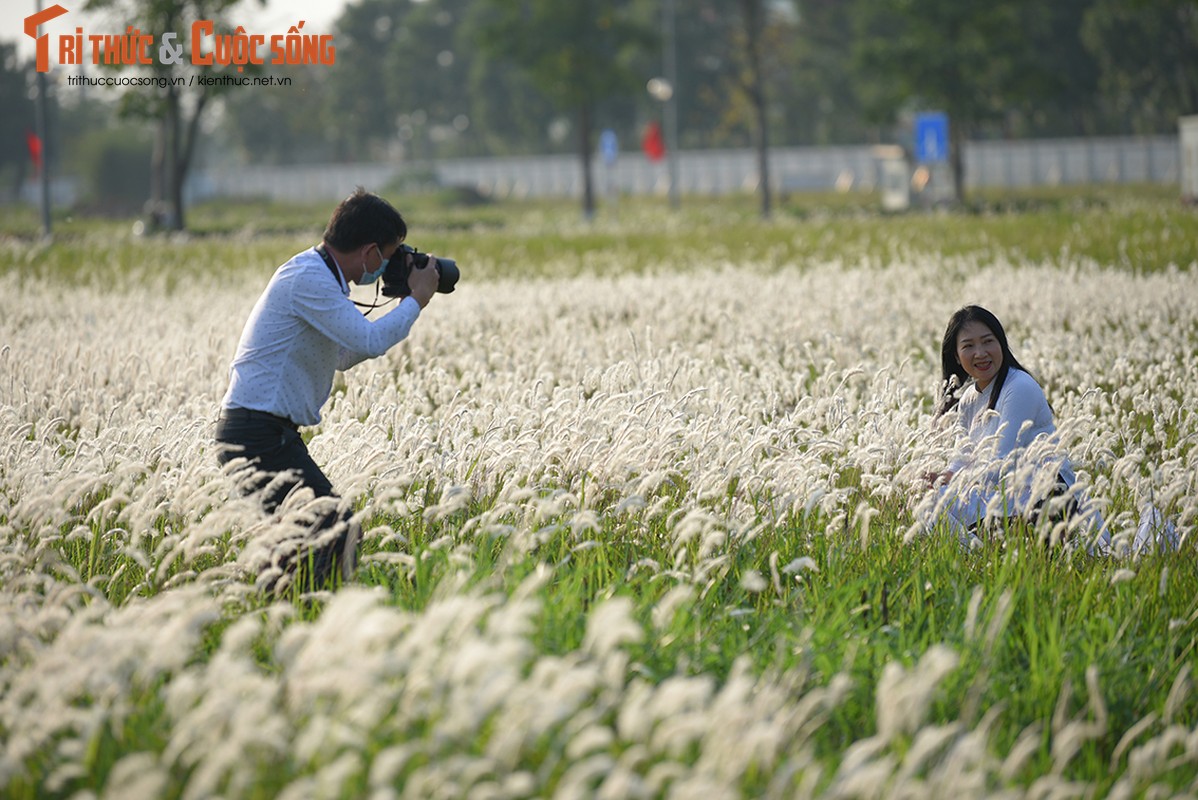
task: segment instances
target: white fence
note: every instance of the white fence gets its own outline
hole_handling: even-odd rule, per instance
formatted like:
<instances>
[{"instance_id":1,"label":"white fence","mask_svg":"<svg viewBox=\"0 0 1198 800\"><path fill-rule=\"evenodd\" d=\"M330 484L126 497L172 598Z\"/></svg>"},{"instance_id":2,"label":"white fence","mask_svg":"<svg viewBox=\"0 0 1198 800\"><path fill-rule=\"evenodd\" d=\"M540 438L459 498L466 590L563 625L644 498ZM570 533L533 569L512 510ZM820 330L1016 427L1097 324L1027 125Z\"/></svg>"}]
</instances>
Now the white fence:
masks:
<instances>
[{"instance_id":1,"label":"white fence","mask_svg":"<svg viewBox=\"0 0 1198 800\"><path fill-rule=\"evenodd\" d=\"M583 181L578 159L570 154L533 157L450 159L428 162L392 162L254 167L197 171L188 183L188 195L193 199L242 196L269 197L279 199L338 199L359 185L378 190L405 177L434 174L440 184L465 187L495 197L581 197ZM967 143L964 152L966 188L1141 182L1168 184L1180 180L1180 153L1178 136L976 142ZM771 149L769 155L770 180L777 190L873 189L878 182L881 162L872 146ZM750 191L757 187L758 173L755 153L747 150L682 151L678 155L678 180L680 193L716 195ZM644 194L668 191L667 162L649 162L639 151L622 154L609 167L596 155L592 164L596 193Z\"/></svg>"},{"instance_id":2,"label":"white fence","mask_svg":"<svg viewBox=\"0 0 1198 800\"><path fill-rule=\"evenodd\" d=\"M1180 156L1178 136L1134 138L1046 140L971 143L966 150L966 181L968 185L983 187L1021 187L1041 185L1138 182L1149 183L1177 183L1180 178Z\"/></svg>"}]
</instances>

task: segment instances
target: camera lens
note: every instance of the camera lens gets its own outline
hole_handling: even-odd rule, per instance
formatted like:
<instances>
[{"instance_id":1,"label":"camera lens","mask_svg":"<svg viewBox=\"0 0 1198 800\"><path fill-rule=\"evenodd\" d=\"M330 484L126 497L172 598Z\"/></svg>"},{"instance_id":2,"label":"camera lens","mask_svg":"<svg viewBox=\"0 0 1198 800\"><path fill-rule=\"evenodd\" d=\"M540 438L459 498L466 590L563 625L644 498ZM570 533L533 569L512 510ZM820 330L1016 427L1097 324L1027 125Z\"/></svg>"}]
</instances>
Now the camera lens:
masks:
<instances>
[{"instance_id":1,"label":"camera lens","mask_svg":"<svg viewBox=\"0 0 1198 800\"><path fill-rule=\"evenodd\" d=\"M438 293L452 293L460 276L460 273L455 261L447 258L438 258L437 261L439 276L439 280L437 290Z\"/></svg>"}]
</instances>

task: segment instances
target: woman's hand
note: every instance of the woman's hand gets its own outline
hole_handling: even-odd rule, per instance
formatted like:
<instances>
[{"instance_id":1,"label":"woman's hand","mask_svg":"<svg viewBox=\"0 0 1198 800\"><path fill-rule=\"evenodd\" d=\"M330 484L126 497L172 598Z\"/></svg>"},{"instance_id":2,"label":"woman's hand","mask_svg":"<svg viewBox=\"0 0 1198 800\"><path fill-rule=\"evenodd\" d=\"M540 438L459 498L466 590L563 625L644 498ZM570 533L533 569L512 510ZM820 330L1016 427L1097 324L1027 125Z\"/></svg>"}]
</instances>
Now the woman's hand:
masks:
<instances>
[{"instance_id":1,"label":"woman's hand","mask_svg":"<svg viewBox=\"0 0 1198 800\"><path fill-rule=\"evenodd\" d=\"M928 488L933 488L947 484L955 474L951 471L944 471L942 472L926 472L921 476L925 482Z\"/></svg>"}]
</instances>

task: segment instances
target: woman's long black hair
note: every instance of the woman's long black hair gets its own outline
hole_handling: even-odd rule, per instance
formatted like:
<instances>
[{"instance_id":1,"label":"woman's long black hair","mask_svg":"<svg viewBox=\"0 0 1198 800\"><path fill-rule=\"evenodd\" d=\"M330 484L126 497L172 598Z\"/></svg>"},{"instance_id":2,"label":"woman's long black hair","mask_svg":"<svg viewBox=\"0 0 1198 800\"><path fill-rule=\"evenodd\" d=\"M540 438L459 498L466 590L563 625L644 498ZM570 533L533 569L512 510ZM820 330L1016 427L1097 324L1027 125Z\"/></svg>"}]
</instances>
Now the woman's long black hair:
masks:
<instances>
[{"instance_id":1,"label":"woman's long black hair","mask_svg":"<svg viewBox=\"0 0 1198 800\"><path fill-rule=\"evenodd\" d=\"M1008 373L1011 367L1028 373L1011 352L1005 332L1000 321L989 311L977 305L967 305L955 312L948 323L941 346L942 373L943 380L941 401L937 412L939 416L954 408L960 400L958 395L970 378L957 357L957 340L962 327L971 322L980 322L991 331L999 342L1002 353L1002 363L993 383L993 389L989 398L988 409L994 409Z\"/></svg>"}]
</instances>

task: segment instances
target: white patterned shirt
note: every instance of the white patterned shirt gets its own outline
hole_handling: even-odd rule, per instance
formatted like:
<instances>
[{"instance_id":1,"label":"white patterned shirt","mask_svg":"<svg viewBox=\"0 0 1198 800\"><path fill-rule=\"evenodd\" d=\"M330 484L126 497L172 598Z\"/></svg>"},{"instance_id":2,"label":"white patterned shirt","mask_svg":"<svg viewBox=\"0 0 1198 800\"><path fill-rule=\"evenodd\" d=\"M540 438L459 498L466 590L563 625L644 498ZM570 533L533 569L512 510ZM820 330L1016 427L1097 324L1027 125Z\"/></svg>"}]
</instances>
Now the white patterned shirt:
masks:
<instances>
[{"instance_id":1,"label":"white patterned shirt","mask_svg":"<svg viewBox=\"0 0 1198 800\"><path fill-rule=\"evenodd\" d=\"M221 408L246 408L284 417L300 425L316 425L320 420L320 409L329 397L335 372L345 370L366 359L380 356L407 336L421 309L417 300L407 296L388 313L374 321L367 319L349 299L349 288L340 272L333 274L314 247L297 254L277 269L246 321L230 370L230 383Z\"/></svg>"}]
</instances>

